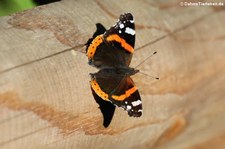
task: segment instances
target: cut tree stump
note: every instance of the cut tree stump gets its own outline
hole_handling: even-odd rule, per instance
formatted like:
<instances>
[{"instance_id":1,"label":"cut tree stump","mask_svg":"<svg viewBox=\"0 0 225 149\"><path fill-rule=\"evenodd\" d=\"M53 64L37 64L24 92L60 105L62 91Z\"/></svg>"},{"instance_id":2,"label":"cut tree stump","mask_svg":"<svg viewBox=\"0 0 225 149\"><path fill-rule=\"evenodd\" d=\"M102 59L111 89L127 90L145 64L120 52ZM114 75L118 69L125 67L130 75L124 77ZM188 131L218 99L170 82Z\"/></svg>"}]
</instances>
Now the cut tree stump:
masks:
<instances>
[{"instance_id":1,"label":"cut tree stump","mask_svg":"<svg viewBox=\"0 0 225 149\"><path fill-rule=\"evenodd\" d=\"M182 149L186 148L197 149L225 148L225 10L225 6L180 6L180 1L173 1L159 2L143 0L138 1L120 0L113 1L99 0L90 1L82 0L65 0L0 18L0 133L0 148L15 149L13 148L29 149L40 148L44 149L51 148L57 149L68 148L83 149L87 148L108 149L143 148L150 149ZM141 72L132 77L141 94L143 105L143 114L141 118L132 118L121 108L117 108L113 120L108 128L104 128L102 124L102 115L92 95L89 84L90 77L89 73L98 71L87 64L84 45L96 30L95 23L101 23L108 28L116 22L121 13L130 12L135 16L136 30L136 45L131 67L137 67ZM155 76L161 78L157 81L149 76ZM156 50L157 54L150 58L148 57Z\"/></svg>"}]
</instances>

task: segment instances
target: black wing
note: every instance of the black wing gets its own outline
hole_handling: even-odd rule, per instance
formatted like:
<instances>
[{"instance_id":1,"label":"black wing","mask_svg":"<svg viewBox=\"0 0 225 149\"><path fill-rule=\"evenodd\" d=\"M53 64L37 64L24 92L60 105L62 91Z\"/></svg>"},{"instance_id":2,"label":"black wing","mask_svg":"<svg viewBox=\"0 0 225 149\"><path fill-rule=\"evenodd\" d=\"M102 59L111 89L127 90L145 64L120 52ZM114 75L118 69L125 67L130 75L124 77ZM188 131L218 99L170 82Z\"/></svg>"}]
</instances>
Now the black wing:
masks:
<instances>
[{"instance_id":1,"label":"black wing","mask_svg":"<svg viewBox=\"0 0 225 149\"><path fill-rule=\"evenodd\" d=\"M111 102L107 101L104 100L97 95L93 89L91 89L92 91L92 93L96 102L99 104L99 107L103 116L103 125L104 127L108 127L111 122L112 119L115 111L115 104L114 106Z\"/></svg>"},{"instance_id":2,"label":"black wing","mask_svg":"<svg viewBox=\"0 0 225 149\"><path fill-rule=\"evenodd\" d=\"M127 13L120 16L119 21L102 35L98 35L95 39L93 39L91 43L87 48L87 55L89 60L89 64L99 68L104 68L113 67L115 68L121 66L129 66L134 50L135 38L135 29L133 17L130 13Z\"/></svg>"},{"instance_id":3,"label":"black wing","mask_svg":"<svg viewBox=\"0 0 225 149\"><path fill-rule=\"evenodd\" d=\"M142 116L142 104L141 100L140 95L130 76L121 75L115 74L117 73L113 71L115 70L101 70L95 74L91 74L92 79L90 83L91 83L91 87L94 92L102 99L106 101L109 101L115 105L124 109L128 112L129 116L138 117ZM110 73L105 71L111 71Z\"/></svg>"}]
</instances>

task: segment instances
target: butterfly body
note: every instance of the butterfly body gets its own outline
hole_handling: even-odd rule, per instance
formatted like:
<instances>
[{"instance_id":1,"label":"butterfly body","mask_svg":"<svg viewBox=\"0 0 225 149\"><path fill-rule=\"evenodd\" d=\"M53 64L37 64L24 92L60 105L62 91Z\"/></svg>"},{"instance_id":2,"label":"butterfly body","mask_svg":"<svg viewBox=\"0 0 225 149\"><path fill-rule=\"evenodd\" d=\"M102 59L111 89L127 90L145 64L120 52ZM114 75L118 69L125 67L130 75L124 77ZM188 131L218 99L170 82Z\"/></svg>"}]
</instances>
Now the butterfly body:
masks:
<instances>
[{"instance_id":1,"label":"butterfly body","mask_svg":"<svg viewBox=\"0 0 225 149\"><path fill-rule=\"evenodd\" d=\"M94 37L88 41L86 50L89 64L101 70L96 73L91 73L91 79L90 83L91 87L94 97L98 97L103 100L108 101L117 106L121 107L127 111L129 116L138 117L142 116L142 104L140 95L137 88L134 83L130 76L137 74L138 70L129 67L132 57L134 51L135 39L135 28L133 16L129 13L124 13L126 14L121 15L117 23L109 29L103 33L98 35L94 34Z\"/></svg>"}]
</instances>

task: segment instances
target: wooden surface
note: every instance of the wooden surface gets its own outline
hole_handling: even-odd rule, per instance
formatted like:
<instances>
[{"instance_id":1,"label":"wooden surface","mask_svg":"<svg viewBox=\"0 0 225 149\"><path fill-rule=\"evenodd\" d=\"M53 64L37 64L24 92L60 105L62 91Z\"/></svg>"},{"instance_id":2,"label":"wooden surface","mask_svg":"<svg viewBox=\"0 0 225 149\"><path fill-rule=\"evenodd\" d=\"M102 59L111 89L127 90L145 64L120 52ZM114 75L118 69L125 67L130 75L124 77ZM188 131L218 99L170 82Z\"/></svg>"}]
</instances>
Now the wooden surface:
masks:
<instances>
[{"instance_id":1,"label":"wooden surface","mask_svg":"<svg viewBox=\"0 0 225 149\"><path fill-rule=\"evenodd\" d=\"M225 7L211 6L181 7L178 1L157 2L144 0L136 1L123 0L109 1L105 0L83 1L64 0L59 2L29 10L9 16L0 18L0 148L12 149L16 148L31 149L37 148L48 149L74 148L78 149L93 148L115 148L122 149L126 148L177 149L197 149L225 148L225 43ZM140 91L143 103L143 116L139 118L130 118L123 109L117 109L111 124L107 129L102 126L102 116L98 107L92 96L89 86L89 73L97 70L88 66L83 45L95 30L95 23L100 22L108 28L115 23L119 15L125 12L130 12L134 15L137 27L136 50L131 64L133 68L141 63L138 69L148 75L136 74L133 78ZM155 80L147 75L160 77L160 80ZM158 54L148 58L156 50ZM70 47L75 47L71 52Z\"/></svg>"}]
</instances>

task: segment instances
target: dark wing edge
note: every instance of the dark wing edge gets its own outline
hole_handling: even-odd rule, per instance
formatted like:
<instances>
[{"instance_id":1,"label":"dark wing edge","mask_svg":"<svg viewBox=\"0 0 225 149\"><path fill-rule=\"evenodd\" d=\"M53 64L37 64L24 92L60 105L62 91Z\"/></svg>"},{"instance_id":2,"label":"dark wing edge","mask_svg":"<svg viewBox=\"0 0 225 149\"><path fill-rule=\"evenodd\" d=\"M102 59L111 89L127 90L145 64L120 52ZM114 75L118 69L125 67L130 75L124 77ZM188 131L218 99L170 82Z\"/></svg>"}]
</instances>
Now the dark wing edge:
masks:
<instances>
[{"instance_id":1,"label":"dark wing edge","mask_svg":"<svg viewBox=\"0 0 225 149\"><path fill-rule=\"evenodd\" d=\"M92 93L96 102L98 103L99 107L100 110L103 116L103 125L106 129L109 126L114 115L115 109L116 106L111 103L111 102L104 100L96 94L94 90L91 87Z\"/></svg>"},{"instance_id":2,"label":"dark wing edge","mask_svg":"<svg viewBox=\"0 0 225 149\"><path fill-rule=\"evenodd\" d=\"M93 33L92 38L88 39L89 40L85 43L86 47L86 54L88 49L88 48L92 42L97 36L105 33L106 29L101 23L97 23L96 26L96 30L94 34Z\"/></svg>"}]
</instances>

